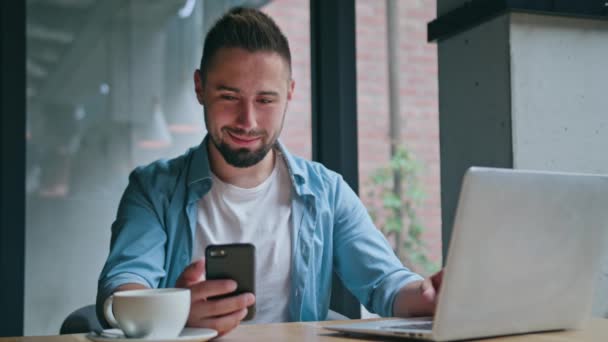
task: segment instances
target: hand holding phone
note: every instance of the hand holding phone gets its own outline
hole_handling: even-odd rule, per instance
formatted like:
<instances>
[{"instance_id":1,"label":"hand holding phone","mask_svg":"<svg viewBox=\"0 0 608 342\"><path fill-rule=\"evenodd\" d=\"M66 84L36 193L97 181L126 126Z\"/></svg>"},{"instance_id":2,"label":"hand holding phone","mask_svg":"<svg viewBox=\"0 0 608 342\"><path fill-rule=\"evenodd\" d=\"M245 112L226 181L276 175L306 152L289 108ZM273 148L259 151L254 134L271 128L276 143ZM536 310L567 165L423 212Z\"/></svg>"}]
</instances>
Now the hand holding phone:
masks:
<instances>
[{"instance_id":1,"label":"hand holding phone","mask_svg":"<svg viewBox=\"0 0 608 342\"><path fill-rule=\"evenodd\" d=\"M217 330L220 336L225 334L238 326L241 320L245 318L248 313L247 307L255 303L255 296L250 293L243 293L239 295L233 294L237 288L237 283L233 280L205 280L205 274L206 264L205 259L200 259L187 267L181 274L176 283L176 287L191 289L191 306L187 326L192 327L209 328ZM218 296L227 296L226 298L214 299Z\"/></svg>"}]
</instances>

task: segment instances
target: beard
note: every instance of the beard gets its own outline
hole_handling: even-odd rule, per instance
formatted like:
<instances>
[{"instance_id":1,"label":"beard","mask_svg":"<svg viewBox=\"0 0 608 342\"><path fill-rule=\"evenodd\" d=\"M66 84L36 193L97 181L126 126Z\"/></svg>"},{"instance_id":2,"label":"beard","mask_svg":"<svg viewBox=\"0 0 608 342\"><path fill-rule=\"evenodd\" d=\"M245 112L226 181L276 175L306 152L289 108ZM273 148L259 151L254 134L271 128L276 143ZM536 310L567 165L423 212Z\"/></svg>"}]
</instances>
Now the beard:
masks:
<instances>
[{"instance_id":1,"label":"beard","mask_svg":"<svg viewBox=\"0 0 608 342\"><path fill-rule=\"evenodd\" d=\"M225 127L221 128L220 132L227 136L230 132L240 136L261 137L262 146L255 150L251 150L247 148L240 148L234 149L219 136L221 135L215 135L210 129L208 133L211 141L228 164L234 167L241 168L245 168L253 166L263 160L270 150L276 146L279 135L283 128L287 106L284 106L280 127L273 136L269 136L266 130L262 130L246 131L242 129ZM208 115L205 106L203 106L204 112L204 120L206 127L210 127Z\"/></svg>"},{"instance_id":2,"label":"beard","mask_svg":"<svg viewBox=\"0 0 608 342\"><path fill-rule=\"evenodd\" d=\"M276 145L277 137L275 136L268 140L264 138L269 136L263 132L261 134L253 132L246 132L243 130L232 128L225 128L221 130L226 134L229 132L242 136L262 136L262 146L255 150L251 150L247 148L240 148L234 149L223 140L210 133L211 140L226 162L232 166L239 168L246 168L255 165L265 158L268 152Z\"/></svg>"}]
</instances>

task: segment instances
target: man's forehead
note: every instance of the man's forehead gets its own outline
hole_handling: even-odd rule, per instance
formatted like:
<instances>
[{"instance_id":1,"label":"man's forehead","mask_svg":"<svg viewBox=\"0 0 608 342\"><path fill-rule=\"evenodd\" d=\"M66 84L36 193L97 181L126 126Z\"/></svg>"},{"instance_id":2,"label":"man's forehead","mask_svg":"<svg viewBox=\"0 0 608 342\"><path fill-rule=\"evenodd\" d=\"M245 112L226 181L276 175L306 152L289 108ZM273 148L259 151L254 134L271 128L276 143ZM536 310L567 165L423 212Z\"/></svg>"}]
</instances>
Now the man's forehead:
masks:
<instances>
[{"instance_id":1,"label":"man's forehead","mask_svg":"<svg viewBox=\"0 0 608 342\"><path fill-rule=\"evenodd\" d=\"M250 51L240 48L220 48L210 62L210 66L207 70L208 73L240 73L245 71L249 74L262 73L266 74L270 73L280 75L286 73L287 77L291 78L288 62L279 53L272 51Z\"/></svg>"}]
</instances>

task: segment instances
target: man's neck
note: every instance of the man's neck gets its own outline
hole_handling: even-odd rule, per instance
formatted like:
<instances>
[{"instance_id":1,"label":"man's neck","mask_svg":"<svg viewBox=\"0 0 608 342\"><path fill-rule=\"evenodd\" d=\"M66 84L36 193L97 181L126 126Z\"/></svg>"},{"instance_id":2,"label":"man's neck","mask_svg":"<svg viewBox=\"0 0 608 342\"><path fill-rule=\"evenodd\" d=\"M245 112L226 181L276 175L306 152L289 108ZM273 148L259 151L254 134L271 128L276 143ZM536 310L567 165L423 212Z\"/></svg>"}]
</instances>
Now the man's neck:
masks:
<instances>
[{"instance_id":1,"label":"man's neck","mask_svg":"<svg viewBox=\"0 0 608 342\"><path fill-rule=\"evenodd\" d=\"M251 167L243 168L237 168L227 163L213 142L209 140L207 146L210 164L212 172L222 181L229 184L242 188L252 188L257 186L269 177L274 168L275 159L276 153L273 147L261 161Z\"/></svg>"}]
</instances>

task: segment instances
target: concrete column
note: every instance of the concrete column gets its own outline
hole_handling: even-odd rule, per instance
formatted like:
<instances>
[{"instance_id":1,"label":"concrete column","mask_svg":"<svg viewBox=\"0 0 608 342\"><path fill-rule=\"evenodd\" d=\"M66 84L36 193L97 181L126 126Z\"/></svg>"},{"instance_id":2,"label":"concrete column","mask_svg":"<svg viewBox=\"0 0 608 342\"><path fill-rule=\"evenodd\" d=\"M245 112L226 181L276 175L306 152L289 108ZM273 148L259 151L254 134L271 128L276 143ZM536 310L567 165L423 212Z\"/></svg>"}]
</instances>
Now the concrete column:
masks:
<instances>
[{"instance_id":1,"label":"concrete column","mask_svg":"<svg viewBox=\"0 0 608 342\"><path fill-rule=\"evenodd\" d=\"M475 165L608 174L608 159L604 150L608 143L608 67L608 21L604 20L563 15L538 14L520 9L497 12L438 40L439 74L443 236L444 254L449 242L461 178L468 166ZM593 314L608 317L608 254L601 263L602 271L597 280ZM470 1L440 1L438 3L438 16L444 15Z\"/></svg>"}]
</instances>

